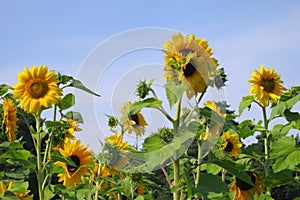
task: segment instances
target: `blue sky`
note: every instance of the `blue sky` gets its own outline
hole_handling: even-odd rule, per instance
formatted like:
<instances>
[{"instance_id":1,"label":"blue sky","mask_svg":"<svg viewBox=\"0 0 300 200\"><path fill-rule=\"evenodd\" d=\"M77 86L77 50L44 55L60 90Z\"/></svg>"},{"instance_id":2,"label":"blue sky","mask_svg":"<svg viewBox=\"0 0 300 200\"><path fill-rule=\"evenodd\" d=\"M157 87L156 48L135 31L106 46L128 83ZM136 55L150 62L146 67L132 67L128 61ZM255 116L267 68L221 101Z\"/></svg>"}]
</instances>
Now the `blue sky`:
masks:
<instances>
[{"instance_id":1,"label":"blue sky","mask_svg":"<svg viewBox=\"0 0 300 200\"><path fill-rule=\"evenodd\" d=\"M101 94L101 98L93 99L94 106L89 102L84 105L78 105L77 109L84 114L85 123L82 127L83 131L77 136L85 143L90 144L92 148L97 149L99 145L98 139L107 134L106 125L104 114L117 114L120 104L132 97L127 93L134 90L134 85L141 79L157 78L157 90L162 89L163 55L157 45L120 55L114 58L104 73L94 81L97 85L90 84L88 79L98 70L97 66L101 66L101 60L95 61L95 68L82 74L82 70L92 54L106 42L111 45L110 41L127 32L146 29L151 26L156 30L160 28L166 31L165 37L170 33L179 31L185 34L193 33L198 37L202 37L209 41L210 46L219 62L228 75L227 86L223 92L232 109L236 109L242 97L248 94L249 85L247 81L253 69L258 68L261 64L272 67L281 75L287 88L299 84L300 62L298 58L300 50L300 1L283 1L279 0L269 1L169 1L154 0L150 1L135 0L121 1L50 1L46 2L38 1L11 1L0 1L0 81L13 86L17 81L17 73L33 65L47 65L51 69L87 80L86 84ZM107 52L103 52L103 57L106 53L118 51L125 44L119 43L107 47ZM162 121L151 112L146 112L154 129L157 120ZM150 41L160 42L159 38L154 39L145 31L145 41ZM85 113L86 106L93 106L93 114ZM261 117L256 113L245 113L244 117ZM81 99L89 98L87 94L79 93ZM96 119L97 124L91 118L91 114ZM161 38L161 42L171 38ZM128 91L123 89L125 84Z\"/></svg>"}]
</instances>

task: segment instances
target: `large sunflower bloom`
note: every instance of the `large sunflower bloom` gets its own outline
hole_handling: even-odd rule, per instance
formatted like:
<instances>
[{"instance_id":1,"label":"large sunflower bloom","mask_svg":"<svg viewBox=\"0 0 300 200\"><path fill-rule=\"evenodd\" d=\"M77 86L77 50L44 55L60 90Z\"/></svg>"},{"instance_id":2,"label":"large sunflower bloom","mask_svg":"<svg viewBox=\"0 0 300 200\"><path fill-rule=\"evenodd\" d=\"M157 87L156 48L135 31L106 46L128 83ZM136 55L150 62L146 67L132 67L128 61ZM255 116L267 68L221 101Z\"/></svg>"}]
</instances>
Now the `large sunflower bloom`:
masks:
<instances>
[{"instance_id":1,"label":"large sunflower bloom","mask_svg":"<svg viewBox=\"0 0 300 200\"><path fill-rule=\"evenodd\" d=\"M128 114L122 117L122 119L124 127L124 131L128 131L129 134L135 131L136 137L142 136L145 132L145 127L147 124L145 120L143 115L139 111L133 114ZM127 102L127 103L122 105L122 109L120 111L123 115L126 113L128 108L131 104L131 102Z\"/></svg>"},{"instance_id":2,"label":"large sunflower bloom","mask_svg":"<svg viewBox=\"0 0 300 200\"><path fill-rule=\"evenodd\" d=\"M232 185L230 189L230 192L232 192L236 190L236 192L234 200L251 200L251 195L257 194L259 197L261 193L262 188L263 190L265 186L261 178L256 175L255 173L247 171L247 173L251 178L251 180L254 185L251 185L247 183L236 177L236 179Z\"/></svg>"},{"instance_id":3,"label":"large sunflower bloom","mask_svg":"<svg viewBox=\"0 0 300 200\"><path fill-rule=\"evenodd\" d=\"M208 42L202 38L195 38L195 35L187 35L185 39L182 34L178 32L178 35L174 34L171 41L167 40L163 46L167 49L163 50L166 54L165 59L165 73L164 77L168 82L176 85L182 83L187 87L187 96L189 99L194 96L205 91L205 89L208 83L209 77L215 73L217 65L217 60L213 58L209 58L212 54L211 48L208 47Z\"/></svg>"},{"instance_id":4,"label":"large sunflower bloom","mask_svg":"<svg viewBox=\"0 0 300 200\"><path fill-rule=\"evenodd\" d=\"M28 195L29 192L30 194L30 190L26 190L25 194L14 192L14 195L20 199L21 200L32 200L33 198L33 193L32 195ZM0 195L1 195L7 191L11 190L13 186L13 182L10 182L7 187L1 180L0 182Z\"/></svg>"},{"instance_id":5,"label":"large sunflower bloom","mask_svg":"<svg viewBox=\"0 0 300 200\"><path fill-rule=\"evenodd\" d=\"M16 131L18 127L16 124L17 120L18 122L17 113L17 109L14 104L12 100L7 98L4 98L3 101L4 113L3 122L1 123L5 124L8 141L13 142L16 138Z\"/></svg>"},{"instance_id":6,"label":"large sunflower bloom","mask_svg":"<svg viewBox=\"0 0 300 200\"><path fill-rule=\"evenodd\" d=\"M263 107L265 107L269 105L269 99L272 99L274 103L277 103L281 95L286 88L282 86L283 81L280 79L280 75L277 74L274 70L274 68L270 69L269 67L265 68L261 64L259 71L255 70L253 72L249 81L248 82L253 84L250 89L250 93L255 97Z\"/></svg>"},{"instance_id":7,"label":"large sunflower bloom","mask_svg":"<svg viewBox=\"0 0 300 200\"><path fill-rule=\"evenodd\" d=\"M62 93L60 88L56 85L59 81L57 80L57 76L53 70L48 72L47 66L39 66L38 68L34 66L29 69L25 68L24 67L24 71L18 74L18 78L19 82L14 86L14 90L13 92L16 99L20 99L21 108L30 113L35 114L41 111L41 107L47 108L51 107L52 104L58 102Z\"/></svg>"},{"instance_id":8,"label":"large sunflower bloom","mask_svg":"<svg viewBox=\"0 0 300 200\"><path fill-rule=\"evenodd\" d=\"M238 134L230 134L229 132L225 132L222 136L222 139L221 150L227 152L231 155L235 157L239 157L239 155L241 152L242 143L239 141L239 137Z\"/></svg>"},{"instance_id":9,"label":"large sunflower bloom","mask_svg":"<svg viewBox=\"0 0 300 200\"><path fill-rule=\"evenodd\" d=\"M87 175L88 169L88 165L89 165L93 164L92 153L92 151L88 151L87 146L82 145L80 141L78 140L75 142L69 142L65 144L63 149L59 149L59 151L64 157L69 158L73 161L76 166L71 166L63 162L59 161L55 163L55 165L63 167L66 171L63 173L58 174L59 179L58 181L63 183L66 187L74 186L77 184L82 183L82 181L81 177Z\"/></svg>"}]
</instances>

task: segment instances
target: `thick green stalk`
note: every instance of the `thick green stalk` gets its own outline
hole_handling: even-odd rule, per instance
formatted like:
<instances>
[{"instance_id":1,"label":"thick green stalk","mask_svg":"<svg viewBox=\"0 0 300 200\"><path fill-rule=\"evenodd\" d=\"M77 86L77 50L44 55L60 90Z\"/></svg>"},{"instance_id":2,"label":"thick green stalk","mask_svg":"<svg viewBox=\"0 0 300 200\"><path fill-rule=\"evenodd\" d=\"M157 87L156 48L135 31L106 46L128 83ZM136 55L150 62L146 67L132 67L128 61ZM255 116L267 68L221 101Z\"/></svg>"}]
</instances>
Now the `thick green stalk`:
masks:
<instances>
[{"instance_id":1,"label":"thick green stalk","mask_svg":"<svg viewBox=\"0 0 300 200\"><path fill-rule=\"evenodd\" d=\"M36 116L35 114L36 124L36 145L37 163L37 169L36 173L38 185L39 199L41 200L45 199L43 197L43 169L41 155L41 145L42 141L40 129L41 125L40 118L40 114L39 112Z\"/></svg>"},{"instance_id":2,"label":"thick green stalk","mask_svg":"<svg viewBox=\"0 0 300 200\"><path fill-rule=\"evenodd\" d=\"M268 121L266 112L266 108L264 107L262 107L263 115L264 127L266 131L265 131L263 139L264 139L264 143L265 159L265 165L264 163L265 174L266 178L269 174L269 148L268 135L267 131L268 133ZM269 188L266 187L266 189L268 192L269 194Z\"/></svg>"},{"instance_id":3,"label":"thick green stalk","mask_svg":"<svg viewBox=\"0 0 300 200\"><path fill-rule=\"evenodd\" d=\"M173 200L179 200L180 196L180 190L178 189L179 185L180 176L180 172L179 157L178 159L176 155L176 159L177 160L173 161L173 165L174 179L173 185L176 189L173 193ZM179 128L180 120L181 102L181 98L178 99L176 110L176 114L173 125L174 134L179 134L178 130Z\"/></svg>"},{"instance_id":4,"label":"thick green stalk","mask_svg":"<svg viewBox=\"0 0 300 200\"><path fill-rule=\"evenodd\" d=\"M197 162L196 175L195 184L196 188L198 186L200 181L201 165L201 145L200 138L197 139L198 151Z\"/></svg>"}]
</instances>

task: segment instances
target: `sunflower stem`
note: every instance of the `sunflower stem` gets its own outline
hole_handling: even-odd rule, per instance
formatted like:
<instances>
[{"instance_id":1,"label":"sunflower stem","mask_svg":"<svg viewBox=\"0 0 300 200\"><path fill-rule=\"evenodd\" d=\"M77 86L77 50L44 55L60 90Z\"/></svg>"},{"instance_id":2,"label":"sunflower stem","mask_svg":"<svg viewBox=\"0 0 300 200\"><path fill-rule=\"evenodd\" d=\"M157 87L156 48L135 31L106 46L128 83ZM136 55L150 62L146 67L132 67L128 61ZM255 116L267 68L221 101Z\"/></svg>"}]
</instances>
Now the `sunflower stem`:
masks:
<instances>
[{"instance_id":1,"label":"sunflower stem","mask_svg":"<svg viewBox=\"0 0 300 200\"><path fill-rule=\"evenodd\" d=\"M200 181L201 165L201 145L200 138L198 138L197 141L198 149L197 164L196 173L195 186L198 187Z\"/></svg>"},{"instance_id":2,"label":"sunflower stem","mask_svg":"<svg viewBox=\"0 0 300 200\"><path fill-rule=\"evenodd\" d=\"M97 189L95 193L94 200L98 200L99 189L100 185L99 182L99 178L97 177L100 177L101 171L101 163L99 160L98 165L97 173L96 180L96 185Z\"/></svg>"},{"instance_id":3,"label":"sunflower stem","mask_svg":"<svg viewBox=\"0 0 300 200\"><path fill-rule=\"evenodd\" d=\"M41 145L42 141L40 129L41 127L40 117L40 113L39 113L35 115L36 125L36 145L37 163L37 169L36 173L38 185L39 199L41 200L45 199L43 197L43 175L41 155Z\"/></svg>"},{"instance_id":4,"label":"sunflower stem","mask_svg":"<svg viewBox=\"0 0 300 200\"><path fill-rule=\"evenodd\" d=\"M262 107L263 114L263 118L264 124L265 132L263 136L264 142L265 159L264 170L265 168L265 176L268 177L269 173L269 150L268 133L268 121L266 112L266 108L264 107ZM267 192L270 193L269 189L270 188L266 187Z\"/></svg>"},{"instance_id":5,"label":"sunflower stem","mask_svg":"<svg viewBox=\"0 0 300 200\"><path fill-rule=\"evenodd\" d=\"M51 151L52 145L53 135L52 137L54 130L54 128L52 128L50 133L49 134L49 139L47 144L46 147L44 156L43 163L44 165L47 161L48 160L46 159L51 160ZM53 122L57 121L56 120L57 105L55 105L54 108L53 118Z\"/></svg>"},{"instance_id":6,"label":"sunflower stem","mask_svg":"<svg viewBox=\"0 0 300 200\"><path fill-rule=\"evenodd\" d=\"M173 168L174 178L173 187L175 187L175 189L173 193L173 200L179 200L180 196L179 183L180 175L180 171L179 158L178 158L174 161L173 162ZM176 111L175 119L173 125L174 134L179 134L178 132L180 121L181 102L181 100L183 98L180 97L178 100L177 104Z\"/></svg>"}]
</instances>

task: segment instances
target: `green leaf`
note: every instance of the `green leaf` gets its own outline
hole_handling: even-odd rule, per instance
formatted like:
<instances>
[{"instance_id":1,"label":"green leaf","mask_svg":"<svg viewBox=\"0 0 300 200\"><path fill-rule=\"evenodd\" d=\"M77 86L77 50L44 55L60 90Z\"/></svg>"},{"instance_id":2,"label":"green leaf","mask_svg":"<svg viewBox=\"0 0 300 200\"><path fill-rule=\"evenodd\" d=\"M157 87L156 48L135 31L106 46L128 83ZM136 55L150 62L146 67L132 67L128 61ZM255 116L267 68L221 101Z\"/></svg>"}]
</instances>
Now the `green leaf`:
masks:
<instances>
[{"instance_id":1,"label":"green leaf","mask_svg":"<svg viewBox=\"0 0 300 200\"><path fill-rule=\"evenodd\" d=\"M165 86L167 98L169 102L170 108L170 110L173 106L183 94L185 91L185 87L182 85L178 85L166 84L166 86Z\"/></svg>"},{"instance_id":2,"label":"green leaf","mask_svg":"<svg viewBox=\"0 0 300 200\"><path fill-rule=\"evenodd\" d=\"M160 148L159 149L148 152L141 154L136 153L132 152L129 152L127 156L131 159L130 164L135 163L143 163L143 164L136 166L131 166L129 167L134 168L136 167L140 170L143 170L149 172L159 167L163 164L168 164L166 163L171 162L171 159L177 159L179 155L181 155L185 152L192 141L195 137L197 135L186 128L185 128L175 135L175 136L172 141L168 144L166 144ZM147 148L149 149L153 148L154 149L159 147L160 146L152 146ZM158 139L154 137L151 139L156 140Z\"/></svg>"},{"instance_id":3,"label":"green leaf","mask_svg":"<svg viewBox=\"0 0 300 200\"><path fill-rule=\"evenodd\" d=\"M293 171L289 170L283 170L277 173L270 172L266 178L266 180L265 184L272 188L277 186L286 184L295 180L295 178L293 176Z\"/></svg>"},{"instance_id":4,"label":"green leaf","mask_svg":"<svg viewBox=\"0 0 300 200\"><path fill-rule=\"evenodd\" d=\"M63 116L69 119L71 119L78 122L82 124L83 123L83 119L82 115L78 112L68 111L70 112L68 112Z\"/></svg>"},{"instance_id":5,"label":"green leaf","mask_svg":"<svg viewBox=\"0 0 300 200\"><path fill-rule=\"evenodd\" d=\"M51 200L55 195L54 190L53 192L54 186L55 185L47 185L44 190L44 200Z\"/></svg>"},{"instance_id":6,"label":"green leaf","mask_svg":"<svg viewBox=\"0 0 300 200\"><path fill-rule=\"evenodd\" d=\"M143 147L143 151L146 152L150 152L155 151L162 148L165 144L164 144L159 135L160 134L154 133L156 134L153 134L149 136L144 140Z\"/></svg>"},{"instance_id":7,"label":"green leaf","mask_svg":"<svg viewBox=\"0 0 300 200\"><path fill-rule=\"evenodd\" d=\"M98 94L89 89L85 86L83 84L81 81L74 79L73 79L71 84L69 85L71 86L78 89L82 90L90 94L100 97L101 95Z\"/></svg>"},{"instance_id":8,"label":"green leaf","mask_svg":"<svg viewBox=\"0 0 300 200\"><path fill-rule=\"evenodd\" d=\"M135 102L129 106L129 108L124 112L127 114L134 114L138 112L143 108L145 107L150 108L152 108L159 107L162 103L163 102L154 98L147 98L147 99L140 101Z\"/></svg>"},{"instance_id":9,"label":"green leaf","mask_svg":"<svg viewBox=\"0 0 300 200\"><path fill-rule=\"evenodd\" d=\"M75 96L71 93L70 93L66 95L58 102L58 106L61 110L65 110L71 107L75 104Z\"/></svg>"},{"instance_id":10,"label":"green leaf","mask_svg":"<svg viewBox=\"0 0 300 200\"><path fill-rule=\"evenodd\" d=\"M224 192L228 192L228 188L227 184L222 181L220 177L207 173L201 175L200 182L198 187L193 189L193 193L198 193L202 195L204 199L208 199L208 197L207 197L210 192L219 193Z\"/></svg>"},{"instance_id":11,"label":"green leaf","mask_svg":"<svg viewBox=\"0 0 300 200\"><path fill-rule=\"evenodd\" d=\"M63 127L66 126L62 123L56 121L56 122L51 121L47 121L45 122L46 128L57 127Z\"/></svg>"},{"instance_id":12,"label":"green leaf","mask_svg":"<svg viewBox=\"0 0 300 200\"><path fill-rule=\"evenodd\" d=\"M8 151L0 155L0 158L16 158L26 160L29 158L30 154L30 152L26 150L12 150Z\"/></svg>"},{"instance_id":13,"label":"green leaf","mask_svg":"<svg viewBox=\"0 0 300 200\"><path fill-rule=\"evenodd\" d=\"M237 128L238 128L240 138L244 138L243 139L253 135L255 131L255 129L254 131L255 125L252 120L245 120L243 121L239 124Z\"/></svg>"},{"instance_id":14,"label":"green leaf","mask_svg":"<svg viewBox=\"0 0 300 200\"><path fill-rule=\"evenodd\" d=\"M272 166L275 173L279 172L283 170L288 169L292 170L294 169L296 165L300 164L300 149L296 148L296 142L294 138L292 137L286 137L278 140L272 143L271 144L270 156L273 161L273 162Z\"/></svg>"},{"instance_id":15,"label":"green leaf","mask_svg":"<svg viewBox=\"0 0 300 200\"><path fill-rule=\"evenodd\" d=\"M63 167L59 166L53 166L55 167L51 167L51 174L53 174L64 173L65 171L65 169Z\"/></svg>"},{"instance_id":16,"label":"green leaf","mask_svg":"<svg viewBox=\"0 0 300 200\"><path fill-rule=\"evenodd\" d=\"M295 128L293 129L298 129L297 124L297 122L293 121L289 123L284 125L282 124L278 124L274 125L271 131L274 140L277 139L281 138L287 135L290 130L290 129Z\"/></svg>"},{"instance_id":17,"label":"green leaf","mask_svg":"<svg viewBox=\"0 0 300 200\"><path fill-rule=\"evenodd\" d=\"M248 96L243 97L239 105L239 115L241 115L245 109L246 108L248 107L250 109L251 104L254 100L254 97L252 95L248 95Z\"/></svg>"},{"instance_id":18,"label":"green leaf","mask_svg":"<svg viewBox=\"0 0 300 200\"><path fill-rule=\"evenodd\" d=\"M8 92L9 89L14 89L12 87L5 84L0 84L0 96L1 96Z\"/></svg>"},{"instance_id":19,"label":"green leaf","mask_svg":"<svg viewBox=\"0 0 300 200\"><path fill-rule=\"evenodd\" d=\"M14 185L10 191L20 193L25 194L27 189L29 185L28 182L17 182L19 183L15 184Z\"/></svg>"},{"instance_id":20,"label":"green leaf","mask_svg":"<svg viewBox=\"0 0 300 200\"><path fill-rule=\"evenodd\" d=\"M76 164L70 159L72 158L67 158L61 155L60 153L56 152L52 152L51 157L54 162L58 161L66 163L68 165L76 167Z\"/></svg>"},{"instance_id":21,"label":"green leaf","mask_svg":"<svg viewBox=\"0 0 300 200\"><path fill-rule=\"evenodd\" d=\"M275 117L279 115L280 116L284 116L284 112L288 109L291 109L300 99L300 93L296 95L297 96L292 97L285 101L279 101L279 103L273 107L271 113L270 117L270 121Z\"/></svg>"},{"instance_id":22,"label":"green leaf","mask_svg":"<svg viewBox=\"0 0 300 200\"><path fill-rule=\"evenodd\" d=\"M220 160L222 159L217 160L215 159L210 161L209 162L209 163L213 163L225 169L243 181L249 184L249 185L253 185L253 181L252 183L251 179L247 173L245 172L244 165L225 159Z\"/></svg>"}]
</instances>

